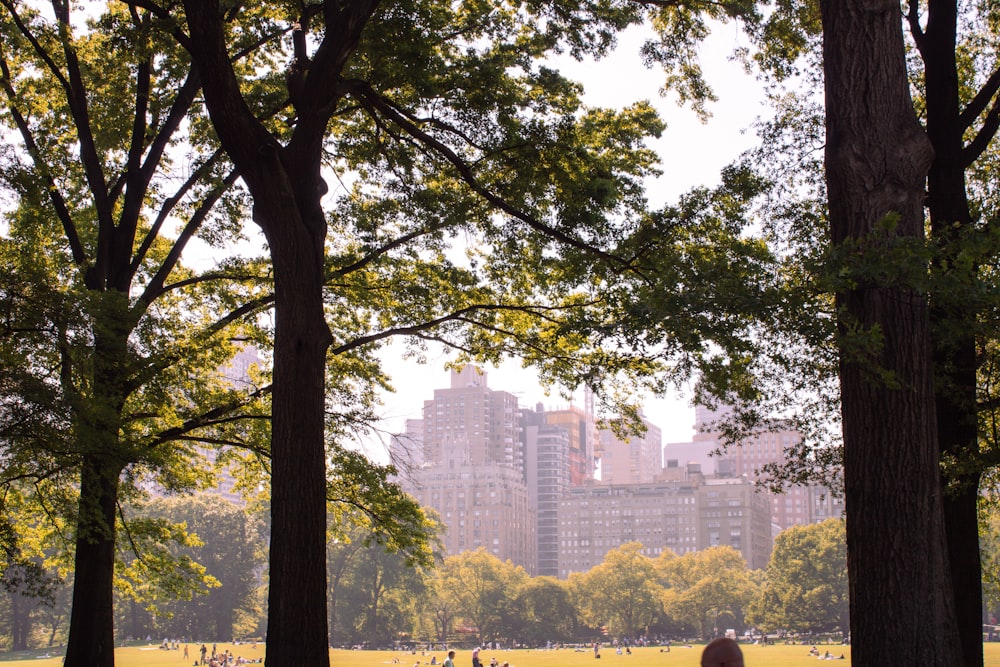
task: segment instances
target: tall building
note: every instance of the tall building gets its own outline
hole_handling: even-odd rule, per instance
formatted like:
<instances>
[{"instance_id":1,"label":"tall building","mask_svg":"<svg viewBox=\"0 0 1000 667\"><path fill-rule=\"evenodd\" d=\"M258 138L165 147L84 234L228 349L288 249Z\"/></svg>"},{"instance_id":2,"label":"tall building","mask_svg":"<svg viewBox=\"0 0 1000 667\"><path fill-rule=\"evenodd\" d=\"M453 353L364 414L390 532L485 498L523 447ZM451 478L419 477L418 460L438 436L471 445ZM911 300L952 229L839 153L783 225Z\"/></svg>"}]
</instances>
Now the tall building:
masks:
<instances>
[{"instance_id":1,"label":"tall building","mask_svg":"<svg viewBox=\"0 0 1000 667\"><path fill-rule=\"evenodd\" d=\"M522 410L523 435L526 447L526 480L530 506L534 509L537 529L537 575L548 576L558 576L558 519L559 501L571 485L571 442L570 431L563 425L551 424L547 422L548 413L539 405L536 411Z\"/></svg>"},{"instance_id":2,"label":"tall building","mask_svg":"<svg viewBox=\"0 0 1000 667\"><path fill-rule=\"evenodd\" d=\"M766 466L786 461L786 451L799 442L802 434L792 429L786 429L757 433L723 450L724 442L717 424L718 420L726 417L730 411L724 407L712 410L699 405L696 409L696 434L691 443L668 443L663 450L664 461L674 461L681 465L700 464L705 473L747 477L754 482L764 477ZM773 535L793 526L810 524L835 516L842 516L843 500L824 487L786 484L781 493L767 493L769 500Z\"/></svg>"},{"instance_id":3,"label":"tall building","mask_svg":"<svg viewBox=\"0 0 1000 667\"><path fill-rule=\"evenodd\" d=\"M524 470L523 448L519 436L519 420L517 399L512 393L490 390L487 385L487 374L474 366L468 364L460 371L452 370L450 388L434 390L434 398L424 402L423 417L424 460L441 463L447 466L499 464Z\"/></svg>"},{"instance_id":4,"label":"tall building","mask_svg":"<svg viewBox=\"0 0 1000 667\"><path fill-rule=\"evenodd\" d=\"M501 560L508 560L523 567L530 575L535 573L536 530L534 513L529 508L526 485L519 470L495 462L482 465L443 465L427 464L412 472L408 482L404 481L403 486L423 507L432 508L444 525L444 533L440 536L447 555L455 555L464 551L483 548Z\"/></svg>"},{"instance_id":5,"label":"tall building","mask_svg":"<svg viewBox=\"0 0 1000 667\"><path fill-rule=\"evenodd\" d=\"M573 406L552 410L546 410L539 404L536 411L544 414L545 424L563 428L568 434L568 457L570 469L570 485L575 486L586 483L594 477L596 461L600 455L599 443L594 426L594 419L591 413Z\"/></svg>"},{"instance_id":6,"label":"tall building","mask_svg":"<svg viewBox=\"0 0 1000 667\"><path fill-rule=\"evenodd\" d=\"M646 430L640 434L631 434L625 437L619 437L610 429L599 430L601 481L605 483L628 484L653 482L661 472L662 430L640 415Z\"/></svg>"},{"instance_id":7,"label":"tall building","mask_svg":"<svg viewBox=\"0 0 1000 667\"><path fill-rule=\"evenodd\" d=\"M698 488L697 501L699 517L697 550L722 545L728 545L741 552L750 568L759 569L766 567L769 561L773 544L768 494L761 492L745 475L740 477L718 476L703 479L703 483Z\"/></svg>"},{"instance_id":8,"label":"tall building","mask_svg":"<svg viewBox=\"0 0 1000 667\"><path fill-rule=\"evenodd\" d=\"M454 554L483 547L502 560L509 560L535 573L536 535L535 515L529 501L525 473L525 444L522 437L516 396L507 392L490 390L487 383L487 374L468 364L460 371L452 371L450 387L434 390L434 398L424 402L423 419L407 421L405 434L394 438L393 454L403 456L411 469L400 478L401 485L424 506L435 510L446 527L442 540L447 553Z\"/></svg>"}]
</instances>

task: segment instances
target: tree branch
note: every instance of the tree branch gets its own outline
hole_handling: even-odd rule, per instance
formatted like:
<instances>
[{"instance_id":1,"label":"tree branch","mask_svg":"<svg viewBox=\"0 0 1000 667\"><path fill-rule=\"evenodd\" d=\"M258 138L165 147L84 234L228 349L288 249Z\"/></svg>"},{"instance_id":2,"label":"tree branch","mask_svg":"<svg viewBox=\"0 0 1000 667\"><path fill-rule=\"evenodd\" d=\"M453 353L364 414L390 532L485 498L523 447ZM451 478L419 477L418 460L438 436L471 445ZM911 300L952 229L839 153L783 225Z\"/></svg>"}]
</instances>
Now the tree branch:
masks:
<instances>
[{"instance_id":1,"label":"tree branch","mask_svg":"<svg viewBox=\"0 0 1000 667\"><path fill-rule=\"evenodd\" d=\"M222 423L230 423L238 419L231 414L238 409L247 405L253 401L271 393L271 384L243 395L243 398L218 406L187 420L183 424L163 431L150 440L148 446L153 448L174 440L182 439L194 430ZM256 416L247 415L239 418L239 419L258 418Z\"/></svg>"},{"instance_id":2,"label":"tree branch","mask_svg":"<svg viewBox=\"0 0 1000 667\"><path fill-rule=\"evenodd\" d=\"M1000 96L994 102L976 135L962 151L962 157L963 167L968 168L983 154L995 136L1000 125Z\"/></svg>"},{"instance_id":3,"label":"tree branch","mask_svg":"<svg viewBox=\"0 0 1000 667\"><path fill-rule=\"evenodd\" d=\"M34 166L45 183L48 195L63 228L75 264L85 273L90 267L90 263L66 203L53 178L27 121L16 104L17 95L12 85L13 80L4 53L0 49L0 83L8 100L8 107ZM14 14L7 0L3 0L4 5ZM15 23L20 23L15 13Z\"/></svg>"},{"instance_id":4,"label":"tree branch","mask_svg":"<svg viewBox=\"0 0 1000 667\"><path fill-rule=\"evenodd\" d=\"M354 263L338 268L332 272L331 277L342 277L359 270L363 268L383 255L396 248L404 246L411 241L426 235L445 228L446 225L442 223L429 226L395 238L388 243L381 246L366 254Z\"/></svg>"},{"instance_id":5,"label":"tree branch","mask_svg":"<svg viewBox=\"0 0 1000 667\"><path fill-rule=\"evenodd\" d=\"M391 102L379 94L366 82L358 80L345 81L349 89L369 111L373 115L380 113L384 115L409 136L435 152L453 166L462 180L474 191L499 210L524 223L530 227L564 244L592 254L615 266L628 269L627 261L556 229L513 206L500 196L492 192L479 182L470 165L445 144L423 131Z\"/></svg>"},{"instance_id":6,"label":"tree branch","mask_svg":"<svg viewBox=\"0 0 1000 667\"><path fill-rule=\"evenodd\" d=\"M907 20L911 35L919 51L923 53L926 42L925 34L920 25L919 18L920 0L909 0L908 5Z\"/></svg>"},{"instance_id":7,"label":"tree branch","mask_svg":"<svg viewBox=\"0 0 1000 667\"><path fill-rule=\"evenodd\" d=\"M165 291L164 284L167 278L179 260L186 245L204 221L215 204L222 196L235 182L239 176L238 172L234 169L209 193L189 219L147 286L139 302L146 304L151 303ZM137 271L141 256L137 254L133 261L137 264L133 270ZM157 221L162 225L162 218Z\"/></svg>"},{"instance_id":8,"label":"tree branch","mask_svg":"<svg viewBox=\"0 0 1000 667\"><path fill-rule=\"evenodd\" d=\"M365 336L361 336L330 350L331 354L342 354L366 345L395 336L416 335L437 327L448 322L458 321L489 329L489 326L471 319L469 315L479 312L494 311L509 311L530 313L545 319L545 311L566 309L563 307L529 306L520 306L496 304L476 304L459 309L453 312L427 321L419 324L391 328ZM504 332L512 336L513 332Z\"/></svg>"},{"instance_id":9,"label":"tree branch","mask_svg":"<svg viewBox=\"0 0 1000 667\"><path fill-rule=\"evenodd\" d=\"M57 21L68 75L67 99L79 142L80 160L84 168L85 177L91 192L98 221L97 248L92 269L85 278L89 288L102 289L107 286L115 230L112 205L102 165L91 128L86 89L79 61L71 37L72 27L70 18L69 3L58 0L51 0Z\"/></svg>"},{"instance_id":10,"label":"tree branch","mask_svg":"<svg viewBox=\"0 0 1000 667\"><path fill-rule=\"evenodd\" d=\"M959 116L959 121L964 129L968 129L975 121L987 108L1000 88L1000 67L990 75L990 76L974 97L962 111Z\"/></svg>"}]
</instances>

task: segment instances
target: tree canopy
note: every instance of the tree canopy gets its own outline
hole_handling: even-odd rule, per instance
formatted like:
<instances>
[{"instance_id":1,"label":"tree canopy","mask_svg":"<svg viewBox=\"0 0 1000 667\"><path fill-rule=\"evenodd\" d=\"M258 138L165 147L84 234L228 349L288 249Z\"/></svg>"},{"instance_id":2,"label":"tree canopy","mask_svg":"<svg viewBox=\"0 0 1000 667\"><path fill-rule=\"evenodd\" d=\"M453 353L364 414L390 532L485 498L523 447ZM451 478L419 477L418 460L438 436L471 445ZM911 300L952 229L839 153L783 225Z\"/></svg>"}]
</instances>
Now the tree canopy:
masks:
<instances>
[{"instance_id":1,"label":"tree canopy","mask_svg":"<svg viewBox=\"0 0 1000 667\"><path fill-rule=\"evenodd\" d=\"M849 631L849 595L844 524L843 519L830 519L819 524L790 528L777 536L759 596L752 605L748 617L749 621L765 632L786 631L804 633L840 632L846 637Z\"/></svg>"}]
</instances>

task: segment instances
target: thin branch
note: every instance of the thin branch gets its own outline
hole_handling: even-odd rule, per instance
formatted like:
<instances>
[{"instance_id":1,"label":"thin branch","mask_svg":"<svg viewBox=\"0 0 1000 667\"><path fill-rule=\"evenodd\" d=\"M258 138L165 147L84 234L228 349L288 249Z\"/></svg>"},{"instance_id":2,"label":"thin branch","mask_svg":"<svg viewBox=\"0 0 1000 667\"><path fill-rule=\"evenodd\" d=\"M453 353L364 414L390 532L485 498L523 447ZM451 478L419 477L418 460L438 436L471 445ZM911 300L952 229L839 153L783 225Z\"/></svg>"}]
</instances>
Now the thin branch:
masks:
<instances>
[{"instance_id":1,"label":"thin branch","mask_svg":"<svg viewBox=\"0 0 1000 667\"><path fill-rule=\"evenodd\" d=\"M135 555L137 560L148 567L143 557L142 552L134 539L127 520L126 520L121 502L116 499L116 504L117 512L122 524L122 528L131 547L132 551Z\"/></svg>"},{"instance_id":2,"label":"thin branch","mask_svg":"<svg viewBox=\"0 0 1000 667\"><path fill-rule=\"evenodd\" d=\"M224 154L221 148L215 151L208 159L199 165L174 194L163 201L158 211L157 216L136 252L134 261L131 269L133 273L138 269L139 262L144 258L158 236L161 228L177 205L183 198L210 170Z\"/></svg>"},{"instance_id":3,"label":"thin branch","mask_svg":"<svg viewBox=\"0 0 1000 667\"><path fill-rule=\"evenodd\" d=\"M468 323L483 328L500 331L485 324L472 319L468 316L477 312L498 311L509 311L529 313L544 318L545 311L565 309L567 307L517 306L497 304L479 304L466 307L419 324L391 328L365 336L361 336L341 345L331 349L331 354L342 354L378 341L397 336L412 336L419 335L446 323L455 321ZM505 332L511 336L516 336L511 332Z\"/></svg>"},{"instance_id":4,"label":"thin branch","mask_svg":"<svg viewBox=\"0 0 1000 667\"><path fill-rule=\"evenodd\" d=\"M196 232L217 202L239 177L239 173L234 168L206 197L189 219L168 253L147 286L138 302L151 303L165 292L164 285L167 278L176 265L186 245ZM137 255L136 262L140 259Z\"/></svg>"},{"instance_id":5,"label":"thin branch","mask_svg":"<svg viewBox=\"0 0 1000 667\"><path fill-rule=\"evenodd\" d=\"M363 268L383 255L394 249L405 245L411 241L431 233L442 230L447 226L443 223L439 223L426 228L417 230L394 239L390 242L368 253L357 261L344 267L341 267L332 272L331 277L342 277L359 270Z\"/></svg>"},{"instance_id":6,"label":"thin branch","mask_svg":"<svg viewBox=\"0 0 1000 667\"><path fill-rule=\"evenodd\" d=\"M592 254L618 267L629 268L625 260L554 228L515 207L480 183L469 164L446 145L421 129L405 115L391 102L379 94L366 82L358 80L352 80L345 83L353 94L367 107L372 115L378 112L384 115L409 136L435 152L453 166L462 180L474 191L499 210L525 223L530 227L564 244Z\"/></svg>"},{"instance_id":7,"label":"thin branch","mask_svg":"<svg viewBox=\"0 0 1000 667\"><path fill-rule=\"evenodd\" d=\"M970 128L975 121L988 107L1000 88L1000 69L996 69L990 76L974 97L962 111L959 116L959 122L964 129Z\"/></svg>"},{"instance_id":8,"label":"thin branch","mask_svg":"<svg viewBox=\"0 0 1000 667\"><path fill-rule=\"evenodd\" d=\"M994 102L975 137L962 151L963 165L966 169L973 164L985 151L995 136L1000 125L1000 96Z\"/></svg>"},{"instance_id":9,"label":"thin branch","mask_svg":"<svg viewBox=\"0 0 1000 667\"><path fill-rule=\"evenodd\" d=\"M0 49L0 83L9 101L8 108L13 118L34 166L44 182L51 203L62 226L75 263L84 273L91 266L67 205L53 178L27 121L15 104L16 92L11 85L12 79L6 59Z\"/></svg>"},{"instance_id":10,"label":"thin branch","mask_svg":"<svg viewBox=\"0 0 1000 667\"><path fill-rule=\"evenodd\" d=\"M94 269L87 281L90 288L103 288L108 275L109 265L115 232L112 205L102 164L91 128L91 121L88 108L87 92L81 66L71 39L72 26L70 19L69 3L52 0L52 5L56 15L68 76L67 99L79 142L80 160L84 169L84 174L92 196L98 223L97 246Z\"/></svg>"},{"instance_id":11,"label":"thin branch","mask_svg":"<svg viewBox=\"0 0 1000 667\"><path fill-rule=\"evenodd\" d=\"M265 278L257 274L245 273L245 274L225 272L212 272L202 274L166 285L163 291L169 291L218 280L222 280L242 282L263 281ZM261 305L272 303L274 299L274 294L265 297L261 297L258 301Z\"/></svg>"},{"instance_id":12,"label":"thin branch","mask_svg":"<svg viewBox=\"0 0 1000 667\"><path fill-rule=\"evenodd\" d=\"M920 0L909 0L908 4L907 19L911 35L919 51L923 53L926 42L925 34L920 24L919 16L920 4Z\"/></svg>"},{"instance_id":13,"label":"thin branch","mask_svg":"<svg viewBox=\"0 0 1000 667\"><path fill-rule=\"evenodd\" d=\"M148 191L148 185L160 164L163 154L169 145L171 139L188 113L200 87L200 80L193 68L178 91L167 117L149 145L147 155L140 165L143 148L143 139L145 135L145 123L137 131L138 135L130 149L129 162L126 174L126 181L128 185L125 208L121 218L137 220L143 204L143 195ZM144 120L145 112L141 118L137 118L137 124Z\"/></svg>"},{"instance_id":14,"label":"thin branch","mask_svg":"<svg viewBox=\"0 0 1000 667\"><path fill-rule=\"evenodd\" d=\"M202 414L189 419L179 426L168 429L153 437L149 444L150 449L170 441L180 439L194 430L215 424L232 416L229 414L255 400L271 393L271 384L245 394L245 398L216 407Z\"/></svg>"},{"instance_id":15,"label":"thin branch","mask_svg":"<svg viewBox=\"0 0 1000 667\"><path fill-rule=\"evenodd\" d=\"M259 308L273 301L273 294L259 299L253 300L242 305L214 322L203 331L194 337L195 342L207 339L222 330L227 326L248 314L254 312ZM176 349L172 352L161 356L142 371L136 374L129 384L132 391L142 386L158 373L181 359L183 355L182 350Z\"/></svg>"}]
</instances>

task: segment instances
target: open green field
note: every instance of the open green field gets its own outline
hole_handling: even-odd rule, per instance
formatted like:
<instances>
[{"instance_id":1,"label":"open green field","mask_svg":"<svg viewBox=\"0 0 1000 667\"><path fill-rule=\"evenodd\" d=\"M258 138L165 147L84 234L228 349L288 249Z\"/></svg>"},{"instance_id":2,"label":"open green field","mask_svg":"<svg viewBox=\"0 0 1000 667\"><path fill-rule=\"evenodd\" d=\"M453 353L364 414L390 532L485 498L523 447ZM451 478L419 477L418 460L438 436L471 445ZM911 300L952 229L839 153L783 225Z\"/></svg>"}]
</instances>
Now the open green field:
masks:
<instances>
[{"instance_id":1,"label":"open green field","mask_svg":"<svg viewBox=\"0 0 1000 667\"><path fill-rule=\"evenodd\" d=\"M702 645L680 646L674 644L668 654L658 647L634 648L632 655L617 655L612 647L603 647L600 661L595 660L590 650L568 648L550 651L542 650L482 651L481 656L486 666L494 655L500 663L508 662L510 667L627 667L698 667ZM821 653L827 650L837 656L844 652L845 660L825 661L808 655L809 646L795 645L743 646L746 667L846 667L850 665L849 647L822 644L817 646ZM442 662L445 656L444 651L422 654L393 651L356 651L331 650L331 667L427 667L433 654ZM123 647L116 650L116 667L192 667L201 643L188 644L189 660L183 659L183 650L169 651L159 649L156 645ZM5 661L5 667L61 667L61 654L41 650L28 653L0 653L0 660ZM218 651L231 650L234 655L250 659L263 659L264 646L218 644ZM1000 667L1000 643L986 643L985 648L985 667ZM471 667L471 650L458 650L455 667Z\"/></svg>"}]
</instances>

